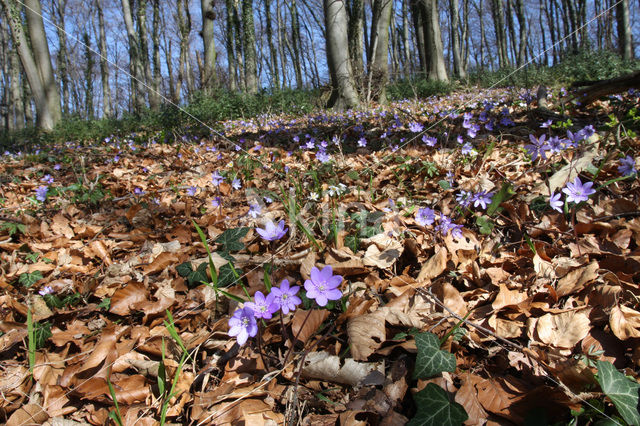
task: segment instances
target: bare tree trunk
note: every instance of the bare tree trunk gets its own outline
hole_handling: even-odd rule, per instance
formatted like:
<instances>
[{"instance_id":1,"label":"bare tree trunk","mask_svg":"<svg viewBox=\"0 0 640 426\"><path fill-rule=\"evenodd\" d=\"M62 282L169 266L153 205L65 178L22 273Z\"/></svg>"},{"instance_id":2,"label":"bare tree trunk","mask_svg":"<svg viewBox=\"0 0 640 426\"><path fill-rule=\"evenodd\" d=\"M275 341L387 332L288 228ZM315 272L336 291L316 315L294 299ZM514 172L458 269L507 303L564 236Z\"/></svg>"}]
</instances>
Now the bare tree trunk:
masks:
<instances>
[{"instance_id":1,"label":"bare tree trunk","mask_svg":"<svg viewBox=\"0 0 640 426\"><path fill-rule=\"evenodd\" d=\"M153 103L160 106L162 102L161 83L162 78L161 73L160 46L160 25L161 21L160 12L160 4L159 0L153 0L152 35L152 51L153 73L151 85L152 89L150 95L153 99Z\"/></svg>"},{"instance_id":2,"label":"bare tree trunk","mask_svg":"<svg viewBox=\"0 0 640 426\"><path fill-rule=\"evenodd\" d=\"M519 38L518 51L516 61L518 67L521 67L525 63L526 57L526 50L528 34L528 31L523 0L515 0L515 11L519 26ZM544 39L544 33L542 33L543 37Z\"/></svg>"},{"instance_id":3,"label":"bare tree trunk","mask_svg":"<svg viewBox=\"0 0 640 426\"><path fill-rule=\"evenodd\" d=\"M577 14L575 8L574 0L563 0L564 7L567 13L569 26L571 45L573 53L578 51L578 39L577 28L578 30Z\"/></svg>"},{"instance_id":4,"label":"bare tree trunk","mask_svg":"<svg viewBox=\"0 0 640 426\"><path fill-rule=\"evenodd\" d=\"M278 64L278 55L273 38L271 6L271 0L264 0L264 7L266 15L265 20L267 43L269 48L269 58L268 63L271 76L271 83L274 88L279 89L280 87L280 82Z\"/></svg>"},{"instance_id":5,"label":"bare tree trunk","mask_svg":"<svg viewBox=\"0 0 640 426\"><path fill-rule=\"evenodd\" d=\"M512 10L512 0L506 0L506 8L505 13L507 25L508 33L509 45L511 49L511 56L512 60L511 63L516 63L517 59L517 51L516 42L515 27L513 19Z\"/></svg>"},{"instance_id":6,"label":"bare tree trunk","mask_svg":"<svg viewBox=\"0 0 640 426\"><path fill-rule=\"evenodd\" d=\"M121 0L125 25L128 36L130 64L130 70L132 77L131 85L134 111L139 114L146 106L145 97L146 91L142 83L144 79L144 71L142 63L139 40L134 28L130 0Z\"/></svg>"},{"instance_id":7,"label":"bare tree trunk","mask_svg":"<svg viewBox=\"0 0 640 426\"><path fill-rule=\"evenodd\" d=\"M301 65L302 59L300 52L301 50L301 40L300 25L296 0L292 0L290 7L292 31L293 56L293 63L296 81L296 88L302 88L303 84Z\"/></svg>"},{"instance_id":8,"label":"bare tree trunk","mask_svg":"<svg viewBox=\"0 0 640 426\"><path fill-rule=\"evenodd\" d=\"M228 66L227 70L229 79L229 87L232 91L237 89L236 70L236 58L234 46L234 35L236 32L233 16L234 5L232 0L225 0L226 20L226 25L225 44L227 55L227 62Z\"/></svg>"},{"instance_id":9,"label":"bare tree trunk","mask_svg":"<svg viewBox=\"0 0 640 426\"><path fill-rule=\"evenodd\" d=\"M450 24L451 24L450 28L453 62L453 73L456 78L466 78L466 73L462 66L461 52L459 32L459 17L458 13L459 5L459 0L449 0Z\"/></svg>"},{"instance_id":10,"label":"bare tree trunk","mask_svg":"<svg viewBox=\"0 0 640 426\"><path fill-rule=\"evenodd\" d=\"M283 9L280 0L277 0L276 7L276 15L278 30L278 49L280 57L280 61L282 72L282 87L288 87L288 78L286 73L287 67L287 60L284 48L283 34L285 30L284 20L281 14ZM286 41L286 34L284 38Z\"/></svg>"},{"instance_id":11,"label":"bare tree trunk","mask_svg":"<svg viewBox=\"0 0 640 426\"><path fill-rule=\"evenodd\" d=\"M87 119L91 120L94 118L93 103L93 68L94 62L90 45L90 38L88 32L83 32L83 42L85 49L85 86L85 110Z\"/></svg>"},{"instance_id":12,"label":"bare tree trunk","mask_svg":"<svg viewBox=\"0 0 640 426\"><path fill-rule=\"evenodd\" d=\"M480 0L478 4L474 3L475 8L478 15L480 30L480 44L479 48L480 60L480 69L484 70L485 66L485 58L484 54L485 54L484 46L486 42L484 23L484 16L482 6L482 0Z\"/></svg>"},{"instance_id":13,"label":"bare tree trunk","mask_svg":"<svg viewBox=\"0 0 640 426\"><path fill-rule=\"evenodd\" d=\"M491 0L491 7L493 16L496 39L496 42L500 67L505 67L510 65L507 49L507 44L505 27L504 16L504 12L502 0Z\"/></svg>"},{"instance_id":14,"label":"bare tree trunk","mask_svg":"<svg viewBox=\"0 0 640 426\"><path fill-rule=\"evenodd\" d=\"M617 31L618 37L618 45L621 56L626 60L630 60L634 58L629 15L629 0L622 0L617 3L616 10Z\"/></svg>"},{"instance_id":15,"label":"bare tree trunk","mask_svg":"<svg viewBox=\"0 0 640 426\"><path fill-rule=\"evenodd\" d=\"M17 49L12 49L10 53L9 52L11 80L11 109L13 112L13 120L14 126L11 126L12 129L22 129L25 125L25 115L24 106L25 104L23 94L19 59Z\"/></svg>"},{"instance_id":16,"label":"bare tree trunk","mask_svg":"<svg viewBox=\"0 0 640 426\"><path fill-rule=\"evenodd\" d=\"M402 41L405 61L404 68L405 77L409 76L413 70L412 62L413 64L412 56L410 50L409 28L408 11L408 4L410 0L403 0L402 5Z\"/></svg>"},{"instance_id":17,"label":"bare tree trunk","mask_svg":"<svg viewBox=\"0 0 640 426\"><path fill-rule=\"evenodd\" d=\"M420 72L426 79L427 58L425 58L425 36L424 32L425 24L425 12L420 0L410 0L410 4L413 24L414 28L416 41L415 41L419 59Z\"/></svg>"},{"instance_id":18,"label":"bare tree trunk","mask_svg":"<svg viewBox=\"0 0 640 426\"><path fill-rule=\"evenodd\" d=\"M448 79L444 57L444 52L439 21L439 17L437 0L422 0L422 5L425 10L424 32L426 67L425 71L428 79L431 80L448 82Z\"/></svg>"},{"instance_id":19,"label":"bare tree trunk","mask_svg":"<svg viewBox=\"0 0 640 426\"><path fill-rule=\"evenodd\" d=\"M328 106L338 109L352 108L359 105L359 101L357 93L355 89L353 75L349 55L347 31L347 15L344 0L323 0L325 20L326 38L327 61L331 77L332 87L332 94L330 98Z\"/></svg>"},{"instance_id":20,"label":"bare tree trunk","mask_svg":"<svg viewBox=\"0 0 640 426\"><path fill-rule=\"evenodd\" d=\"M32 0L25 0L25 5L32 9L25 12L27 19L27 27L31 41L31 49L23 30L23 26L19 11L12 0L2 0L7 19L11 28L12 37L32 92L36 105L38 127L44 130L52 130L57 122L61 117L60 100L52 70L48 47L46 40L39 2ZM47 67L46 61L47 57L49 62Z\"/></svg>"},{"instance_id":21,"label":"bare tree trunk","mask_svg":"<svg viewBox=\"0 0 640 426\"><path fill-rule=\"evenodd\" d=\"M102 0L96 0L95 3L98 15L98 25L99 29L98 36L98 41L100 53L100 67L102 88L103 104L103 117L110 118L112 114L111 103L111 97L109 79L109 69L107 59L107 53L105 29L104 15L102 5Z\"/></svg>"},{"instance_id":22,"label":"bare tree trunk","mask_svg":"<svg viewBox=\"0 0 640 426\"><path fill-rule=\"evenodd\" d=\"M56 31L58 38L58 53L56 58L57 68L57 72L62 92L62 108L65 115L69 113L69 81L67 65L68 58L66 32L64 31L65 25L65 18L66 0L52 1L53 13L57 16Z\"/></svg>"},{"instance_id":23,"label":"bare tree trunk","mask_svg":"<svg viewBox=\"0 0 640 426\"><path fill-rule=\"evenodd\" d=\"M369 81L374 83L374 93L377 93L378 102L382 104L386 103L386 85L388 81L388 61L389 39L389 30L393 0L375 0L373 7L373 17L371 26L372 30L371 45L372 52L368 56L372 59L369 72L370 72Z\"/></svg>"},{"instance_id":24,"label":"bare tree trunk","mask_svg":"<svg viewBox=\"0 0 640 426\"><path fill-rule=\"evenodd\" d=\"M364 21L364 4L363 0L351 0L348 10L348 31L349 55L353 72L356 78L360 79L364 73L363 54L363 47L364 31L363 27ZM345 3L345 5L349 5L349 3Z\"/></svg>"},{"instance_id":25,"label":"bare tree trunk","mask_svg":"<svg viewBox=\"0 0 640 426\"><path fill-rule=\"evenodd\" d=\"M244 74L246 91L249 93L257 93L258 89L256 53L255 46L255 32L253 16L253 0L242 0L242 12L243 34L242 38L245 57L244 58Z\"/></svg>"},{"instance_id":26,"label":"bare tree trunk","mask_svg":"<svg viewBox=\"0 0 640 426\"><path fill-rule=\"evenodd\" d=\"M213 0L201 0L202 28L202 34L204 49L204 57L202 87L206 93L211 93L216 81L215 69L216 61L216 55L214 33L214 20L215 16Z\"/></svg>"}]
</instances>

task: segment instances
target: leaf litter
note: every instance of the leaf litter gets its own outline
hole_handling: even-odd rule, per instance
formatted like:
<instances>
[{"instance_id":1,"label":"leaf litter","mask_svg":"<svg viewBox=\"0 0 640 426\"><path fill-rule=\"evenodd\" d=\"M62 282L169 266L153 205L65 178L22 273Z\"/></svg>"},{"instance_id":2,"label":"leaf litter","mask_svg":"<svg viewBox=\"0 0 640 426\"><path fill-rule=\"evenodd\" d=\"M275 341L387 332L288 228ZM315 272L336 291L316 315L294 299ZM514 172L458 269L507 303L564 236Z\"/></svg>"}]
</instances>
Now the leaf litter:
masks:
<instances>
[{"instance_id":1,"label":"leaf litter","mask_svg":"<svg viewBox=\"0 0 640 426\"><path fill-rule=\"evenodd\" d=\"M637 92L606 100L571 123L558 113L550 130L542 130L529 93L492 90L473 100L465 93L346 113L317 112L306 116L271 116L224 123L226 137L238 148L223 149L205 135L195 133L170 145L147 133L50 147L35 153L6 153L0 166L2 183L0 307L0 415L7 424L41 423L106 424L119 415L124 424L155 424L162 419L180 424L280 424L295 420L303 424L368 423L403 424L518 424L534 418L567 423L573 418L637 422L638 376L640 369L640 223L637 172L621 177L618 159L638 153L637 120L631 115ZM255 322L259 331L241 346L229 334L229 317L258 291L266 295L285 280L299 288L300 305L287 314ZM343 297L318 306L307 295L305 280L316 284L313 269L331 266ZM579 197L568 184L578 176L598 190L580 203L549 204L552 193ZM412 130L407 112L419 119L437 141L433 148ZM545 159L531 151L545 149L540 134L559 138L562 151L547 151ZM616 114L629 127L621 133L610 123L608 114ZM45 173L54 180L36 197ZM466 132L471 121L481 129L475 137ZM583 139L564 139L567 129ZM263 240L256 229L271 231ZM533 134L539 145L528 145Z\"/></svg>"}]
</instances>

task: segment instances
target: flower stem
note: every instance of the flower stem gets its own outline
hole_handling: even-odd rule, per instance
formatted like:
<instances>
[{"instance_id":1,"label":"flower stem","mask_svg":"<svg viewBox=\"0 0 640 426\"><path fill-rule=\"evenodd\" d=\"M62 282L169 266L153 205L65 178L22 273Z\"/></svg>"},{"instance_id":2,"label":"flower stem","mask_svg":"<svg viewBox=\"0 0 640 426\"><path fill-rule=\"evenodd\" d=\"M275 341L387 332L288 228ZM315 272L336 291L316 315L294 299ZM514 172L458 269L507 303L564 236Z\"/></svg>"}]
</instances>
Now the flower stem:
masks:
<instances>
[{"instance_id":1,"label":"flower stem","mask_svg":"<svg viewBox=\"0 0 640 426\"><path fill-rule=\"evenodd\" d=\"M295 345L295 343L299 336L313 309L309 309L309 310L305 318L302 323L298 332L295 337L291 340L291 345L285 356L284 360L283 365L286 365L292 352Z\"/></svg>"}]
</instances>

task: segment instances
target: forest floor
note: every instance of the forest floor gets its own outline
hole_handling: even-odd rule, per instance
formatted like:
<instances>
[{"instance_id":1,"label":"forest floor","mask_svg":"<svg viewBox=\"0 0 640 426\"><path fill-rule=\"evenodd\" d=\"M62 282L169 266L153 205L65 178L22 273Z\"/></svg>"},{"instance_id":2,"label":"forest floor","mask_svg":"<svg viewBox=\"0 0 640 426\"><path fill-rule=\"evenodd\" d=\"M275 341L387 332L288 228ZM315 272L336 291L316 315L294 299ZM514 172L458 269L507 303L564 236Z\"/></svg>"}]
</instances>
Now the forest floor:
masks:
<instances>
[{"instance_id":1,"label":"forest floor","mask_svg":"<svg viewBox=\"0 0 640 426\"><path fill-rule=\"evenodd\" d=\"M0 420L11 424L240 424L389 424L579 424L604 420L617 424L638 424L640 353L640 189L636 170L640 125L636 91L598 101L587 109L561 103L558 89L549 96L550 110L538 110L532 94L524 90L477 90L436 98L395 103L386 108L340 113L319 111L305 116L267 116L224 123L225 133L204 141L185 135L172 145L143 133L91 143L73 141L27 153L4 153L0 167L1 195L0 238Z\"/></svg>"}]
</instances>

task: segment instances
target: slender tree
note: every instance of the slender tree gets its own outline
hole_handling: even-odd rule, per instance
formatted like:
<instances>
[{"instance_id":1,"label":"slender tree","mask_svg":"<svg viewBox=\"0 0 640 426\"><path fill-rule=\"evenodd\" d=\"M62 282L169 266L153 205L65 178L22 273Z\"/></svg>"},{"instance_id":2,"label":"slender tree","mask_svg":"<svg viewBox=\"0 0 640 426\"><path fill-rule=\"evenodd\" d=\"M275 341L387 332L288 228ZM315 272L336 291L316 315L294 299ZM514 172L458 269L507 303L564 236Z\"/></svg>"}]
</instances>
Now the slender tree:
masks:
<instances>
[{"instance_id":1,"label":"slender tree","mask_svg":"<svg viewBox=\"0 0 640 426\"><path fill-rule=\"evenodd\" d=\"M83 46L84 44L85 64L85 111L87 119L93 119L94 115L93 98L93 67L94 63L93 54L91 50L89 34L85 31L82 36Z\"/></svg>"},{"instance_id":2,"label":"slender tree","mask_svg":"<svg viewBox=\"0 0 640 426\"><path fill-rule=\"evenodd\" d=\"M129 66L131 77L130 85L132 90L131 95L133 103L133 111L139 113L146 107L146 98L145 100L146 90L144 84L144 70L141 55L139 39L134 27L133 17L130 0L121 0L124 21L128 37L129 53Z\"/></svg>"},{"instance_id":3,"label":"slender tree","mask_svg":"<svg viewBox=\"0 0 640 426\"><path fill-rule=\"evenodd\" d=\"M214 33L214 18L215 20L214 4L213 0L201 0L202 30L201 36L202 34L204 49L204 56L202 89L209 94L215 85L216 79L215 73L216 55Z\"/></svg>"},{"instance_id":4,"label":"slender tree","mask_svg":"<svg viewBox=\"0 0 640 426\"><path fill-rule=\"evenodd\" d=\"M618 40L618 46L620 54L626 60L630 60L634 58L629 15L629 0L621 0L617 3L616 10L616 16Z\"/></svg>"},{"instance_id":5,"label":"slender tree","mask_svg":"<svg viewBox=\"0 0 640 426\"><path fill-rule=\"evenodd\" d=\"M463 62L461 54L461 46L459 34L459 13L458 15L459 4L459 0L449 0L450 28L453 63L453 73L456 78L466 78L466 72L463 66Z\"/></svg>"},{"instance_id":6,"label":"slender tree","mask_svg":"<svg viewBox=\"0 0 640 426\"><path fill-rule=\"evenodd\" d=\"M38 127L44 130L52 130L61 117L60 97L53 73L49 51L43 24L41 6L38 0L24 0L26 20L26 28L29 34L30 45L23 30L23 26L20 12L13 0L1 0L5 14L10 25L12 37L29 84L30 89L35 101Z\"/></svg>"},{"instance_id":7,"label":"slender tree","mask_svg":"<svg viewBox=\"0 0 640 426\"><path fill-rule=\"evenodd\" d=\"M371 52L368 56L371 60L369 72L369 83L373 81L379 103L386 103L386 86L388 82L389 29L390 25L392 6L392 0L374 0L372 22L372 32L370 46Z\"/></svg>"},{"instance_id":8,"label":"slender tree","mask_svg":"<svg viewBox=\"0 0 640 426\"><path fill-rule=\"evenodd\" d=\"M242 37L244 54L244 72L245 86L248 93L257 93L258 89L256 52L255 45L255 31L253 15L253 0L242 0L242 22L243 33Z\"/></svg>"},{"instance_id":9,"label":"slender tree","mask_svg":"<svg viewBox=\"0 0 640 426\"><path fill-rule=\"evenodd\" d=\"M100 67L101 81L103 101L102 105L104 117L108 118L112 116L111 99L111 94L109 78L109 68L107 58L106 35L103 9L102 2L104 0L95 0L95 5L98 16L98 42L100 54Z\"/></svg>"},{"instance_id":10,"label":"slender tree","mask_svg":"<svg viewBox=\"0 0 640 426\"><path fill-rule=\"evenodd\" d=\"M360 102L355 87L349 54L347 33L348 23L347 13L344 0L323 0L325 21L326 41L327 61L330 74L332 91L328 106L339 110L358 106Z\"/></svg>"}]
</instances>

